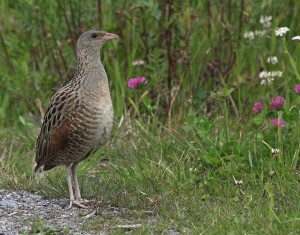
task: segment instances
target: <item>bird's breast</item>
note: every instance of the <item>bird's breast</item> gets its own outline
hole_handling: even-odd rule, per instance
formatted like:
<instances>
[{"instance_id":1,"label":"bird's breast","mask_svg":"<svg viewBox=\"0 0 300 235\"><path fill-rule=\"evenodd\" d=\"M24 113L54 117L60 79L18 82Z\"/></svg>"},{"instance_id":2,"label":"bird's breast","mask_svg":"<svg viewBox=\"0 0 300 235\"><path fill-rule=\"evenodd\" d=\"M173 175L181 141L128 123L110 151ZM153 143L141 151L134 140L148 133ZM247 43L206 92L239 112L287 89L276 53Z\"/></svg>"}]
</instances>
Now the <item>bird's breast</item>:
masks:
<instances>
[{"instance_id":1,"label":"bird's breast","mask_svg":"<svg viewBox=\"0 0 300 235\"><path fill-rule=\"evenodd\" d=\"M104 92L100 90L98 91L90 92L86 94L82 98L80 103L81 109L81 114L85 120L83 124L84 125L83 129L84 138L89 141L92 146L95 145L97 149L99 147L106 142L111 132L113 124L113 108L111 98L109 92Z\"/></svg>"}]
</instances>

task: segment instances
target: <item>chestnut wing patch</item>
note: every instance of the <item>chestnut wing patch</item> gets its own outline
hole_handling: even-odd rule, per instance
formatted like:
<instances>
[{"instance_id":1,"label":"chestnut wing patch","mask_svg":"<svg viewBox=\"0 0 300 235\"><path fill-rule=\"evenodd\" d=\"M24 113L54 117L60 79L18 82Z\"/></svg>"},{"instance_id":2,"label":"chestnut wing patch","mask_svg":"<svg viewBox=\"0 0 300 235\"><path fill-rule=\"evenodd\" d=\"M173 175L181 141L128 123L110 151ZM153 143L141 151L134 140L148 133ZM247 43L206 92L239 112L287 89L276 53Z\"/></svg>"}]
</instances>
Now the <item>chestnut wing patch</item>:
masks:
<instances>
[{"instance_id":1,"label":"chestnut wing patch","mask_svg":"<svg viewBox=\"0 0 300 235\"><path fill-rule=\"evenodd\" d=\"M64 150L68 145L69 135L70 121L66 120L58 127L53 130L52 129L50 135L49 133L45 134L41 133L38 139L37 144L36 159L37 165L35 170L36 170L40 167L53 159L57 154L60 151Z\"/></svg>"},{"instance_id":2,"label":"chestnut wing patch","mask_svg":"<svg viewBox=\"0 0 300 235\"><path fill-rule=\"evenodd\" d=\"M50 101L49 106L46 112L40 134L37 140L36 149L36 160L37 164L35 168L35 172L40 167L46 164L52 160L59 152L64 150L68 146L69 136L69 131L71 124L71 120L72 119L68 118L70 103L65 100L66 93L63 89L62 92L56 93Z\"/></svg>"}]
</instances>

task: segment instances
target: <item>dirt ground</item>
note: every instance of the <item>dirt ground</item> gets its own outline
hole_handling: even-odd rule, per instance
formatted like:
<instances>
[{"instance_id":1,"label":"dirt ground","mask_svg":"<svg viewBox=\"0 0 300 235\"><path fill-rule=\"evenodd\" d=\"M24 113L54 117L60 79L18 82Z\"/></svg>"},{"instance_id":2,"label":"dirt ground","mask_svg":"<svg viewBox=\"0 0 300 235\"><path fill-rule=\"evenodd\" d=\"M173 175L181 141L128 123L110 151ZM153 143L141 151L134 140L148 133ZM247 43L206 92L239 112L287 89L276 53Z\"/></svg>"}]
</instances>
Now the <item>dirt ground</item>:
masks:
<instances>
[{"instance_id":1,"label":"dirt ground","mask_svg":"<svg viewBox=\"0 0 300 235\"><path fill-rule=\"evenodd\" d=\"M80 234L84 235L91 234L108 234L111 229L121 229L127 231L140 227L142 224L132 220L131 213L128 209L117 208L112 205L104 205L98 202L92 202L88 209L82 209L74 207L68 211L65 208L68 202L68 198L62 199L46 199L39 195L30 193L23 191L14 191L2 189L0 192L0 235L33 234L38 233L42 231L46 234ZM150 216L146 223L151 223L155 221L154 216Z\"/></svg>"}]
</instances>

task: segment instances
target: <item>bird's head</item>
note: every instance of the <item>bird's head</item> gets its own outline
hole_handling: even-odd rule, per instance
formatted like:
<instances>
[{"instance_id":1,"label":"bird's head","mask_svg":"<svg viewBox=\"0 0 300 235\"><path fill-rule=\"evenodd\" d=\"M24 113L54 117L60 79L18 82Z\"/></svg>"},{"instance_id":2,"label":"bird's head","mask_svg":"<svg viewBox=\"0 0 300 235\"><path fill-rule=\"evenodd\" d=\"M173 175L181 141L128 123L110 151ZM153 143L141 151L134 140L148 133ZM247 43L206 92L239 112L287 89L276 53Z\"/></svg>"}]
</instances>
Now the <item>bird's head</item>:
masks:
<instances>
[{"instance_id":1,"label":"bird's head","mask_svg":"<svg viewBox=\"0 0 300 235\"><path fill-rule=\"evenodd\" d=\"M77 50L86 50L84 49L90 50L94 50L99 51L105 42L109 40L119 38L119 36L115 34L109 33L104 31L90 30L83 33L82 33L77 42Z\"/></svg>"}]
</instances>

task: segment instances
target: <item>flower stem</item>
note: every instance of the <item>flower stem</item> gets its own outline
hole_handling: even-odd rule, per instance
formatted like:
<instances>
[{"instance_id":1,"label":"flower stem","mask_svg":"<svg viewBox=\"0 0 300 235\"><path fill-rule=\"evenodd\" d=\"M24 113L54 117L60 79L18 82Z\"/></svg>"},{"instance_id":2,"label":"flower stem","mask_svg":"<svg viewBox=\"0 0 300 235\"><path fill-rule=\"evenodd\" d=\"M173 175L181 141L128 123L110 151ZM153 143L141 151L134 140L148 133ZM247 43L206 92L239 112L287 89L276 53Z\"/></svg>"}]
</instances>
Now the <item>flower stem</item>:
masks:
<instances>
[{"instance_id":1,"label":"flower stem","mask_svg":"<svg viewBox=\"0 0 300 235\"><path fill-rule=\"evenodd\" d=\"M300 76L298 72L297 66L293 58L289 52L286 46L285 39L283 36L283 45L285 54L287 54L289 61L291 65L291 67L293 71L296 76L296 77L300 82Z\"/></svg>"}]
</instances>

